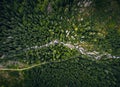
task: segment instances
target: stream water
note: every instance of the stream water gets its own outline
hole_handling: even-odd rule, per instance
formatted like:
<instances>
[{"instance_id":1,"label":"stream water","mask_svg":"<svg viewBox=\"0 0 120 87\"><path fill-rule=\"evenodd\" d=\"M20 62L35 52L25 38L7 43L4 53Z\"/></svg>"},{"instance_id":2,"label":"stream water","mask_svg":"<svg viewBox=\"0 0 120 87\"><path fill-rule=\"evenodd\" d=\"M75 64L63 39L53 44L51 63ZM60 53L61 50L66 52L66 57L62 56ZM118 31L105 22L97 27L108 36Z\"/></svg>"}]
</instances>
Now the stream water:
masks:
<instances>
[{"instance_id":1,"label":"stream water","mask_svg":"<svg viewBox=\"0 0 120 87\"><path fill-rule=\"evenodd\" d=\"M74 45L70 43L68 43L60 42L59 40L56 40L52 41L44 45L40 46L36 46L30 47L24 50L37 49L39 49L45 47L47 47L51 45L56 45L54 44L58 45L56 44L61 44L71 49L75 49L79 51L81 55L82 54L93 58L94 57L96 59L100 59L104 56L106 56L108 58L120 58L119 56L114 56L106 52L102 53L95 51L95 50L91 52L87 51L87 50L80 46Z\"/></svg>"}]
</instances>

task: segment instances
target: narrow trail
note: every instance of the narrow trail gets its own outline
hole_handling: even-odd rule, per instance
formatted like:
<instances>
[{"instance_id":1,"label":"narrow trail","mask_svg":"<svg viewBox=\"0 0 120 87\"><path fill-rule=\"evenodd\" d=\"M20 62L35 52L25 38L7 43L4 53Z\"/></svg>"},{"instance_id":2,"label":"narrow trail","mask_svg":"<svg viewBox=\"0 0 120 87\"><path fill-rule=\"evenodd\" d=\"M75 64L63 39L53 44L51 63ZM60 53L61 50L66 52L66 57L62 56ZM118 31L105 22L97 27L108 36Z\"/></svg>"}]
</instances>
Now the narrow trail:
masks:
<instances>
[{"instance_id":1,"label":"narrow trail","mask_svg":"<svg viewBox=\"0 0 120 87\"><path fill-rule=\"evenodd\" d=\"M59 60L46 62L41 63L32 65L31 66L19 69L15 69L5 68L1 68L0 71L23 71L31 69L39 66L39 67L46 64L54 63L58 63L62 62L73 59L78 56L80 55L78 54L76 55L71 57L71 58L63 60Z\"/></svg>"},{"instance_id":2,"label":"narrow trail","mask_svg":"<svg viewBox=\"0 0 120 87\"><path fill-rule=\"evenodd\" d=\"M59 40L55 40L53 41L52 41L44 45L40 46L35 46L24 49L24 51L30 50L33 49L40 49L46 47L50 47L48 46L53 45L62 44L62 45L67 47L71 49L75 49L79 51L77 52L81 53L79 55L82 54L83 55L87 55L88 57L92 57L93 58L94 57L96 59L100 59L104 56L107 56L107 58L120 58L120 57L112 56L112 55L107 53L101 54L98 52L97 51L89 52L82 47L73 45L73 44L61 42ZM57 61L59 60L55 61L45 62L39 64L35 64L31 66L24 68L20 69L16 69L4 68L0 68L0 71L21 71L28 70L32 68L46 64L50 63L54 62L53 63L57 62L61 62L69 60L74 58L78 56L78 55L74 55L76 56L72 56L71 58L64 60L63 60L59 61L61 60Z\"/></svg>"}]
</instances>

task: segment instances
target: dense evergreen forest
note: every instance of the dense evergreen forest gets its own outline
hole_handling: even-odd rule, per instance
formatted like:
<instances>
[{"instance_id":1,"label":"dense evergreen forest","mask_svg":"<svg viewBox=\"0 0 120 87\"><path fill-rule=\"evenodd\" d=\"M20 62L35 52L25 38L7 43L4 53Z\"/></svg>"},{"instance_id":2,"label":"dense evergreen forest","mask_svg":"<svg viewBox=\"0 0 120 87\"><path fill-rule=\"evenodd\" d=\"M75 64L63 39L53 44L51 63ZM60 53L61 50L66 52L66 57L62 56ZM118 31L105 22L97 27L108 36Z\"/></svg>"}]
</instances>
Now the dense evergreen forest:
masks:
<instances>
[{"instance_id":1,"label":"dense evergreen forest","mask_svg":"<svg viewBox=\"0 0 120 87\"><path fill-rule=\"evenodd\" d=\"M120 87L120 0L0 0L0 87Z\"/></svg>"}]
</instances>

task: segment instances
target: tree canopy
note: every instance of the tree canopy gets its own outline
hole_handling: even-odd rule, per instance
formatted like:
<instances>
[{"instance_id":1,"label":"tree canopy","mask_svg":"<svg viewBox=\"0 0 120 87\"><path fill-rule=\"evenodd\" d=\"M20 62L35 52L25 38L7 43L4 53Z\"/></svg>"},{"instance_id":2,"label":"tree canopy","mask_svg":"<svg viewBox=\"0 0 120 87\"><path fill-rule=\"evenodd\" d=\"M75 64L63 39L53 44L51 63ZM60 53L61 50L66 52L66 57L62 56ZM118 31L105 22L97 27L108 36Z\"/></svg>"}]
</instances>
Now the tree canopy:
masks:
<instances>
[{"instance_id":1,"label":"tree canopy","mask_svg":"<svg viewBox=\"0 0 120 87\"><path fill-rule=\"evenodd\" d=\"M54 1L48 0L1 0L0 3L0 87L14 87L18 86L23 87L89 87L87 86L94 87L92 86L99 87L103 86L108 87L120 87L120 75L119 77L120 69L120 9L120 0L52 0Z\"/></svg>"}]
</instances>

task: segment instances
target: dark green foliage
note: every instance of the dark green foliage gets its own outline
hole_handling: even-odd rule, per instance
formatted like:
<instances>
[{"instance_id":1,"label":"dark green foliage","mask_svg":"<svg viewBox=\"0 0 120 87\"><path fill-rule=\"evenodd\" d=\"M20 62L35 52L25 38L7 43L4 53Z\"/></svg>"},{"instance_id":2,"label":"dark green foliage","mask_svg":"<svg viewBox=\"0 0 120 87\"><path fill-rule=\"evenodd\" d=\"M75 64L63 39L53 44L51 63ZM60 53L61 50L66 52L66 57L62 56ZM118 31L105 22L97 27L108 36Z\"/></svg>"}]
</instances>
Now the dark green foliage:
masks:
<instances>
[{"instance_id":1,"label":"dark green foliage","mask_svg":"<svg viewBox=\"0 0 120 87\"><path fill-rule=\"evenodd\" d=\"M42 87L40 86L45 87L67 87L65 86L72 87L94 87L102 87L102 86L106 87L110 87L110 86L114 87L120 83L116 82L119 81L119 76L117 79L116 77L117 73L114 72L119 72L120 68L116 69L116 71L114 71L114 68L111 68L112 66L113 65L109 66L109 63L105 65L103 61L99 62L97 61L93 61L79 57L78 58L63 62L57 63L51 63L41 67L41 71L39 67L35 69L31 70L27 72L26 72L28 76L26 77L29 77L27 81L32 84L28 86L35 87L37 86ZM117 63L111 63L114 64L119 64L120 62L118 59L119 62Z\"/></svg>"},{"instance_id":2,"label":"dark green foliage","mask_svg":"<svg viewBox=\"0 0 120 87\"><path fill-rule=\"evenodd\" d=\"M24 80L23 73L21 72L9 72L11 71L7 72L1 71L0 74L0 87L25 87L23 83L23 78Z\"/></svg>"},{"instance_id":3,"label":"dark green foliage","mask_svg":"<svg viewBox=\"0 0 120 87\"><path fill-rule=\"evenodd\" d=\"M73 44L78 43L80 44L77 44L88 50L96 51L101 52L107 52L113 55L120 56L120 1L118 0L52 0L54 1L48 0L1 0L0 3L0 64L6 65L9 61L17 61L26 65L22 67L24 67L45 62L49 62L49 63L39 66L33 68L29 70L20 71L16 72L10 71L0 71L0 87L120 87L120 59L106 59L96 60L88 58L88 56L80 54L76 50L72 50L64 46L59 44L57 45L53 45L39 49L35 49L25 50L29 48L36 46L40 46L50 42L56 40L56 39L65 43L69 43ZM11 65L5 67L9 68L19 68L19 66ZM84 5L89 1L93 2L88 6L88 7ZM70 33L67 35L66 31ZM60 62L54 62L56 61L62 61ZM91 49L88 48L91 47ZM5 57L2 56L5 55Z\"/></svg>"},{"instance_id":4,"label":"dark green foliage","mask_svg":"<svg viewBox=\"0 0 120 87\"><path fill-rule=\"evenodd\" d=\"M99 60L94 60L83 58L81 56L74 58L67 61L61 62L53 62L40 66L33 68L32 69L20 72L5 72L4 70L4 74L1 73L1 75L3 75L6 73L8 74L8 77L11 76L11 78L5 78L4 76L0 78L4 79L5 80L0 80L2 83L1 85L4 85L9 83L10 84L9 87L14 87L18 86L19 87L18 84L19 84L23 87L67 87L65 86L72 87L103 87L101 86L108 87L119 87L120 83L119 84L120 80L119 74L120 70L119 65L120 67L120 59L105 59L98 61ZM18 78L19 78L19 80L15 80ZM12 81L10 80L8 79L12 79ZM8 85L4 86L7 87L7 86Z\"/></svg>"},{"instance_id":5,"label":"dark green foliage","mask_svg":"<svg viewBox=\"0 0 120 87\"><path fill-rule=\"evenodd\" d=\"M120 38L119 40L120 36L120 32L119 34L118 31L115 29L111 29L112 30L109 30L107 37L106 35L106 39L107 39L109 44L110 44L111 49L112 47L112 52L115 56L116 55L120 56Z\"/></svg>"}]
</instances>

